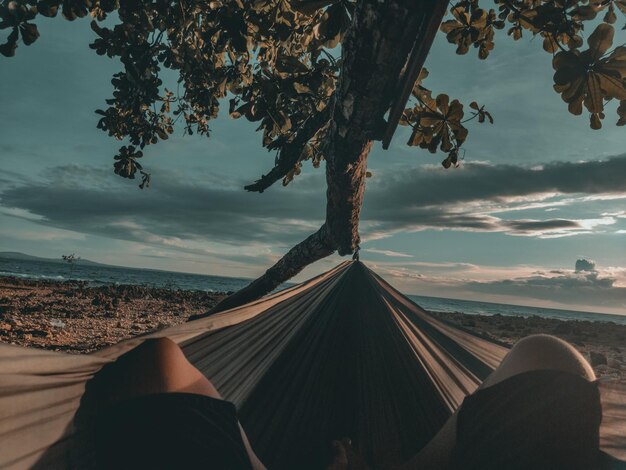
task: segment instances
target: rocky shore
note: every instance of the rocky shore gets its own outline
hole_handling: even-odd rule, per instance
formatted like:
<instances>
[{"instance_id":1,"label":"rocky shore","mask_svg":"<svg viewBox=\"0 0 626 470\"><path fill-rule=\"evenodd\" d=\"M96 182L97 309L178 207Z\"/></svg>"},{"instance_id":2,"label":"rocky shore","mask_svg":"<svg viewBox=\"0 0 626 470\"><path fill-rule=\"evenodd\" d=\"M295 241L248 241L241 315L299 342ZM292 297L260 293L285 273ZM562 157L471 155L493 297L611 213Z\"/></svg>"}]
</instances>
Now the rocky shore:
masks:
<instances>
[{"instance_id":1,"label":"rocky shore","mask_svg":"<svg viewBox=\"0 0 626 470\"><path fill-rule=\"evenodd\" d=\"M626 383L626 325L622 325L611 322L599 322L572 320L563 320L538 317L531 317L495 315L469 315L459 312L449 313L433 312L438 318L511 346L520 339L531 334L541 333L554 335L563 339L574 345L590 362L598 377L617 379Z\"/></svg>"},{"instance_id":2,"label":"rocky shore","mask_svg":"<svg viewBox=\"0 0 626 470\"><path fill-rule=\"evenodd\" d=\"M31 280L8 277L0 277L0 342L77 353L87 353L149 331L185 322L189 316L205 312L224 297L226 293L210 293L199 291L188 291L130 285L89 287L86 283L77 281L60 282Z\"/></svg>"},{"instance_id":3,"label":"rocky shore","mask_svg":"<svg viewBox=\"0 0 626 470\"><path fill-rule=\"evenodd\" d=\"M77 353L87 353L146 332L185 322L189 316L207 311L227 294L177 290L128 285L91 287L81 282L64 282L40 281L3 277L0 281L0 342ZM460 312L433 313L443 320L507 344L513 344L519 339L530 334L541 333L553 334L570 342L588 358L599 377L618 378L626 383L626 326L609 322L567 321L534 317L467 315Z\"/></svg>"}]
</instances>

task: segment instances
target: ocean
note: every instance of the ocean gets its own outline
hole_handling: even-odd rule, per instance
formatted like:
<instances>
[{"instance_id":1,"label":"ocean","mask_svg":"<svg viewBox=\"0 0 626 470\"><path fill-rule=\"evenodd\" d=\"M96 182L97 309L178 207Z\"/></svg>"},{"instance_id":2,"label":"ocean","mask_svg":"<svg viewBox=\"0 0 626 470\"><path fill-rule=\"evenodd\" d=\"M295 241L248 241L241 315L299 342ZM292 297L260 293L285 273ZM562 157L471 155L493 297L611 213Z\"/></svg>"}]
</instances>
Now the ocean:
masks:
<instances>
[{"instance_id":1,"label":"ocean","mask_svg":"<svg viewBox=\"0 0 626 470\"><path fill-rule=\"evenodd\" d=\"M77 264L71 267L66 263L47 261L0 258L0 276L11 276L34 279L61 281L72 279L86 281L91 285L130 284L186 290L197 290L213 292L232 292L246 286L251 279L163 271L159 270L118 267L99 265ZM609 321L626 326L626 316L587 312L513 305L405 294L424 309L431 311L489 315L499 314L509 316L535 316L567 320Z\"/></svg>"}]
</instances>

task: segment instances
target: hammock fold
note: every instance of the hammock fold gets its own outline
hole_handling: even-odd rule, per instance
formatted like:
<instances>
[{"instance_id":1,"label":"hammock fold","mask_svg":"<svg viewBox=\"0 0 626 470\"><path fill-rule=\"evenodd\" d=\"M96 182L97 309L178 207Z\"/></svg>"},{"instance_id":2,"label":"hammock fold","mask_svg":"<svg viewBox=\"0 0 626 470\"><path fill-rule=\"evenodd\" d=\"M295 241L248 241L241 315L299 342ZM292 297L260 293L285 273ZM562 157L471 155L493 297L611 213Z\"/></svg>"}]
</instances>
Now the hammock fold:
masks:
<instances>
[{"instance_id":1,"label":"hammock fold","mask_svg":"<svg viewBox=\"0 0 626 470\"><path fill-rule=\"evenodd\" d=\"M348 437L373 468L388 468L413 456L432 438L462 402L496 368L508 350L505 346L437 319L409 300L360 262L346 262L310 280L238 308L129 340L89 355L74 355L0 344L0 468L88 469L95 467L93 447L93 419L98 410L98 402L89 399L88 383L103 366L150 338L168 337L179 344L190 361L216 385L222 396L238 405L239 417L256 452L269 469L320 469L333 439ZM603 402L602 449L618 458L626 459L626 386L615 383L602 383L600 388Z\"/></svg>"}]
</instances>

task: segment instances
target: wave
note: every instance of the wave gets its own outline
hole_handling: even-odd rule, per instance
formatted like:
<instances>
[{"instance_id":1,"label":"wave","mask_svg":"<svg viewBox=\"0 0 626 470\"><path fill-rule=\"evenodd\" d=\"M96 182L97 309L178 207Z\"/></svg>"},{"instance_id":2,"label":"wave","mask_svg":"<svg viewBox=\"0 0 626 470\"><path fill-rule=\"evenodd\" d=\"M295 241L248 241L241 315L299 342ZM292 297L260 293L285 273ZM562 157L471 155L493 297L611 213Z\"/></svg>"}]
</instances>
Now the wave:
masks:
<instances>
[{"instance_id":1,"label":"wave","mask_svg":"<svg viewBox=\"0 0 626 470\"><path fill-rule=\"evenodd\" d=\"M65 277L60 275L50 275L36 274L24 273L5 271L0 271L0 276L14 277L18 278L40 280L69 280ZM79 280L73 278L71 280Z\"/></svg>"}]
</instances>

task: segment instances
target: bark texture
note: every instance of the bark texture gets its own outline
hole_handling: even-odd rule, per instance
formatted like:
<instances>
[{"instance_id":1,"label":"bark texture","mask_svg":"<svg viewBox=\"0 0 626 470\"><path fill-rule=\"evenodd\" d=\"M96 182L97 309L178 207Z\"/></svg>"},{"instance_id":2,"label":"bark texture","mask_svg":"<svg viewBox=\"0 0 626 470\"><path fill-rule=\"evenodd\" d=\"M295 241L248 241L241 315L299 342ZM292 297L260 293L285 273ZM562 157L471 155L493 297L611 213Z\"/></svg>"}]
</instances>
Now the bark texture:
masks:
<instances>
[{"instance_id":1,"label":"bark texture","mask_svg":"<svg viewBox=\"0 0 626 470\"><path fill-rule=\"evenodd\" d=\"M298 273L308 265L337 251L341 256L352 254L360 243L358 227L364 192L368 156L374 140L381 140L387 127L385 115L401 88L404 70L416 42L421 40L433 18L433 14L445 0L362 0L357 3L352 25L342 43L342 68L325 149L327 190L326 220L320 230L294 247L262 276L212 309L210 314L238 306L256 299L269 292ZM279 165L268 175L245 189L261 191L280 178L284 168L293 168L288 164L299 155L296 147L284 156L284 167Z\"/></svg>"},{"instance_id":2,"label":"bark texture","mask_svg":"<svg viewBox=\"0 0 626 470\"><path fill-rule=\"evenodd\" d=\"M326 223L340 255L351 254L360 242L358 226L364 191L368 155L373 141L381 138L386 126L384 116L397 90L401 74L425 17L431 10L434 2L417 2L410 0L399 0L383 2L376 0L365 0L357 3L353 24L343 42L343 63L326 158L327 194L327 214Z\"/></svg>"}]
</instances>

